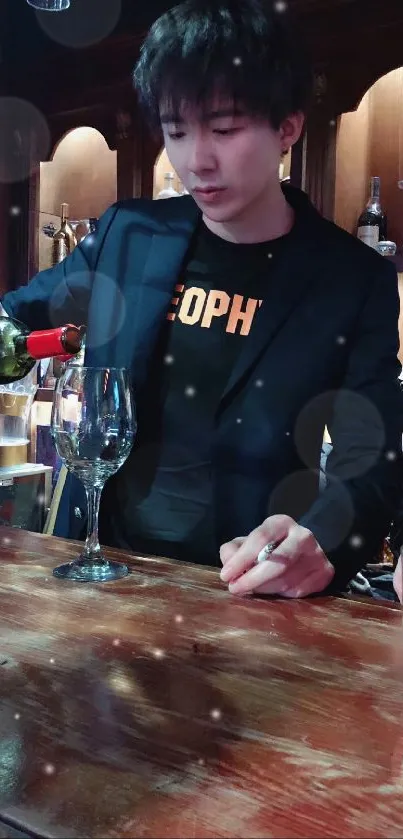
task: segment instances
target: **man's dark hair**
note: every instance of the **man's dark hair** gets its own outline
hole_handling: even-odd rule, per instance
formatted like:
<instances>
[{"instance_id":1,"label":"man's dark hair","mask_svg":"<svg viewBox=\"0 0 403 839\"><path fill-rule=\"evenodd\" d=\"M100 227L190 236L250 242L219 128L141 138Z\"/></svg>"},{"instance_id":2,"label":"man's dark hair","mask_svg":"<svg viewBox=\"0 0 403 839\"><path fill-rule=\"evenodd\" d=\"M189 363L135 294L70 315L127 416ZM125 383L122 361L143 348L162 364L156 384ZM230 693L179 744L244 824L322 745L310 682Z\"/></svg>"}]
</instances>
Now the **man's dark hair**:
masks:
<instances>
[{"instance_id":1,"label":"man's dark hair","mask_svg":"<svg viewBox=\"0 0 403 839\"><path fill-rule=\"evenodd\" d=\"M179 114L184 103L204 110L209 105L212 94L217 91L236 105L241 103L249 115L268 119L272 127L277 131L286 117L299 111L306 112L309 105L312 88L312 72L297 34L291 24L285 3L268 0L187 0L161 16L152 26L142 45L139 59L133 75L139 101L152 132L156 135L160 130L160 107L162 103L174 114Z\"/></svg>"}]
</instances>

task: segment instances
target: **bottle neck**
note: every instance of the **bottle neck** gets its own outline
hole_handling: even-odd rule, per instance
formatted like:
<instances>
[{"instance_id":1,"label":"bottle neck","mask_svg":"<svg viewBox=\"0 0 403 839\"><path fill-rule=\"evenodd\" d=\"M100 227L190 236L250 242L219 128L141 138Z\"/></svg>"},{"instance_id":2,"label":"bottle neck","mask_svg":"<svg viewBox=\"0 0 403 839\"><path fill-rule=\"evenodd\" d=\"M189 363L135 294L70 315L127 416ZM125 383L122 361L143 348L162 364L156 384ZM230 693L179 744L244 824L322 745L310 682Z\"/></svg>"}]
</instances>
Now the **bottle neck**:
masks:
<instances>
[{"instance_id":1,"label":"bottle neck","mask_svg":"<svg viewBox=\"0 0 403 839\"><path fill-rule=\"evenodd\" d=\"M72 357L80 352L83 336L83 331L75 326L67 325L60 328L47 330L34 331L27 335L19 335L16 341L16 347L17 351L29 355L32 359L39 360L62 355Z\"/></svg>"},{"instance_id":2,"label":"bottle neck","mask_svg":"<svg viewBox=\"0 0 403 839\"><path fill-rule=\"evenodd\" d=\"M366 208L373 210L377 212L381 212L380 193L380 178L372 178L371 180L370 197Z\"/></svg>"},{"instance_id":3,"label":"bottle neck","mask_svg":"<svg viewBox=\"0 0 403 839\"><path fill-rule=\"evenodd\" d=\"M69 205L64 203L61 206L61 226L64 227L67 225L69 214Z\"/></svg>"}]
</instances>

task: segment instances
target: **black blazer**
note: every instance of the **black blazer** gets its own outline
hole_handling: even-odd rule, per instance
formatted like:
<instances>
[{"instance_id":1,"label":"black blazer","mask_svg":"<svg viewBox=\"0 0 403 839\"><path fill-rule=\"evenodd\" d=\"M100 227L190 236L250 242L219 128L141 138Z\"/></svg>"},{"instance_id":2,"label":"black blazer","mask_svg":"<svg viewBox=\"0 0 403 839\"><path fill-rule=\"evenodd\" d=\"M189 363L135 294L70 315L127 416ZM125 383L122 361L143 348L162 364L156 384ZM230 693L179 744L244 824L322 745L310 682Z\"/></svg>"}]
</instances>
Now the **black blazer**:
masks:
<instances>
[{"instance_id":1,"label":"black blazer","mask_svg":"<svg viewBox=\"0 0 403 839\"><path fill-rule=\"evenodd\" d=\"M302 191L284 186L286 196L300 221L293 245L270 270L265 306L261 307L217 407L212 448L212 471L217 547L236 536L246 535L274 512L286 512L312 531L336 568L336 586L344 586L377 552L393 518L401 489L402 397L397 377L402 369L397 360L399 302L395 269L384 258L318 214ZM2 303L7 312L32 328L46 328L69 322L87 324L86 364L131 367L135 392L143 387L152 350L173 296L175 284L201 213L191 196L160 201L136 199L116 203L101 218L96 233L87 237L59 267L39 273L27 286L5 295ZM68 476L56 523L55 535L77 538L82 535L83 522L73 515L77 507L86 509L82 486L75 478ZM334 447L327 463L327 488L319 493L320 456L325 424L329 430ZM263 380L264 387L254 386L257 379Z\"/></svg>"}]
</instances>

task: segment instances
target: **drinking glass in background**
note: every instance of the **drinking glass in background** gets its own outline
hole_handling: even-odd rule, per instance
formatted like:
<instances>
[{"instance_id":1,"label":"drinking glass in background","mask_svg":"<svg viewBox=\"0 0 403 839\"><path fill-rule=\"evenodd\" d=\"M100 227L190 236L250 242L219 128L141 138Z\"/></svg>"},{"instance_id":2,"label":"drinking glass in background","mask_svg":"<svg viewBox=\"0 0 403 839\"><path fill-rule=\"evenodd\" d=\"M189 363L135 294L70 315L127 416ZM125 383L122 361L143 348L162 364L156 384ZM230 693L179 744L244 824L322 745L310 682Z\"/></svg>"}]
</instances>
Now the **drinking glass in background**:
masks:
<instances>
[{"instance_id":1,"label":"drinking glass in background","mask_svg":"<svg viewBox=\"0 0 403 839\"><path fill-rule=\"evenodd\" d=\"M393 241L381 241L375 246L375 250L381 255L387 257L391 257L395 256L397 249L397 245Z\"/></svg>"},{"instance_id":2,"label":"drinking glass in background","mask_svg":"<svg viewBox=\"0 0 403 839\"><path fill-rule=\"evenodd\" d=\"M102 555L98 534L98 520L101 495L106 480L120 469L127 458L133 445L137 428L135 406L128 371L122 368L81 367L70 364L57 382L52 410L51 431L57 452L67 468L81 480L86 490L88 505L88 533L83 552L72 562L57 567L53 572L54 576L76 581L101 582L121 578L129 573L125 564L108 560Z\"/></svg>"}]
</instances>

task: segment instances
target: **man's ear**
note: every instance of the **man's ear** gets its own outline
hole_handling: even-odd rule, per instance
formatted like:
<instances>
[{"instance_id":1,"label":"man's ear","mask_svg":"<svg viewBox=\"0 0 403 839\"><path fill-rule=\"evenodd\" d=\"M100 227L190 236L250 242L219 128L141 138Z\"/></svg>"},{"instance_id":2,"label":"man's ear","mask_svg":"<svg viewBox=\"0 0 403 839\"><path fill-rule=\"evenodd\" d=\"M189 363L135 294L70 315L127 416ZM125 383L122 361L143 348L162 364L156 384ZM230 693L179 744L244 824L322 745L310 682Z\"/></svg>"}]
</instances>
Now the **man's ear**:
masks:
<instances>
[{"instance_id":1,"label":"man's ear","mask_svg":"<svg viewBox=\"0 0 403 839\"><path fill-rule=\"evenodd\" d=\"M290 148L297 143L301 136L303 129L305 120L305 116L302 112L298 112L287 117L282 123L280 127L280 137L282 153L286 155Z\"/></svg>"}]
</instances>

